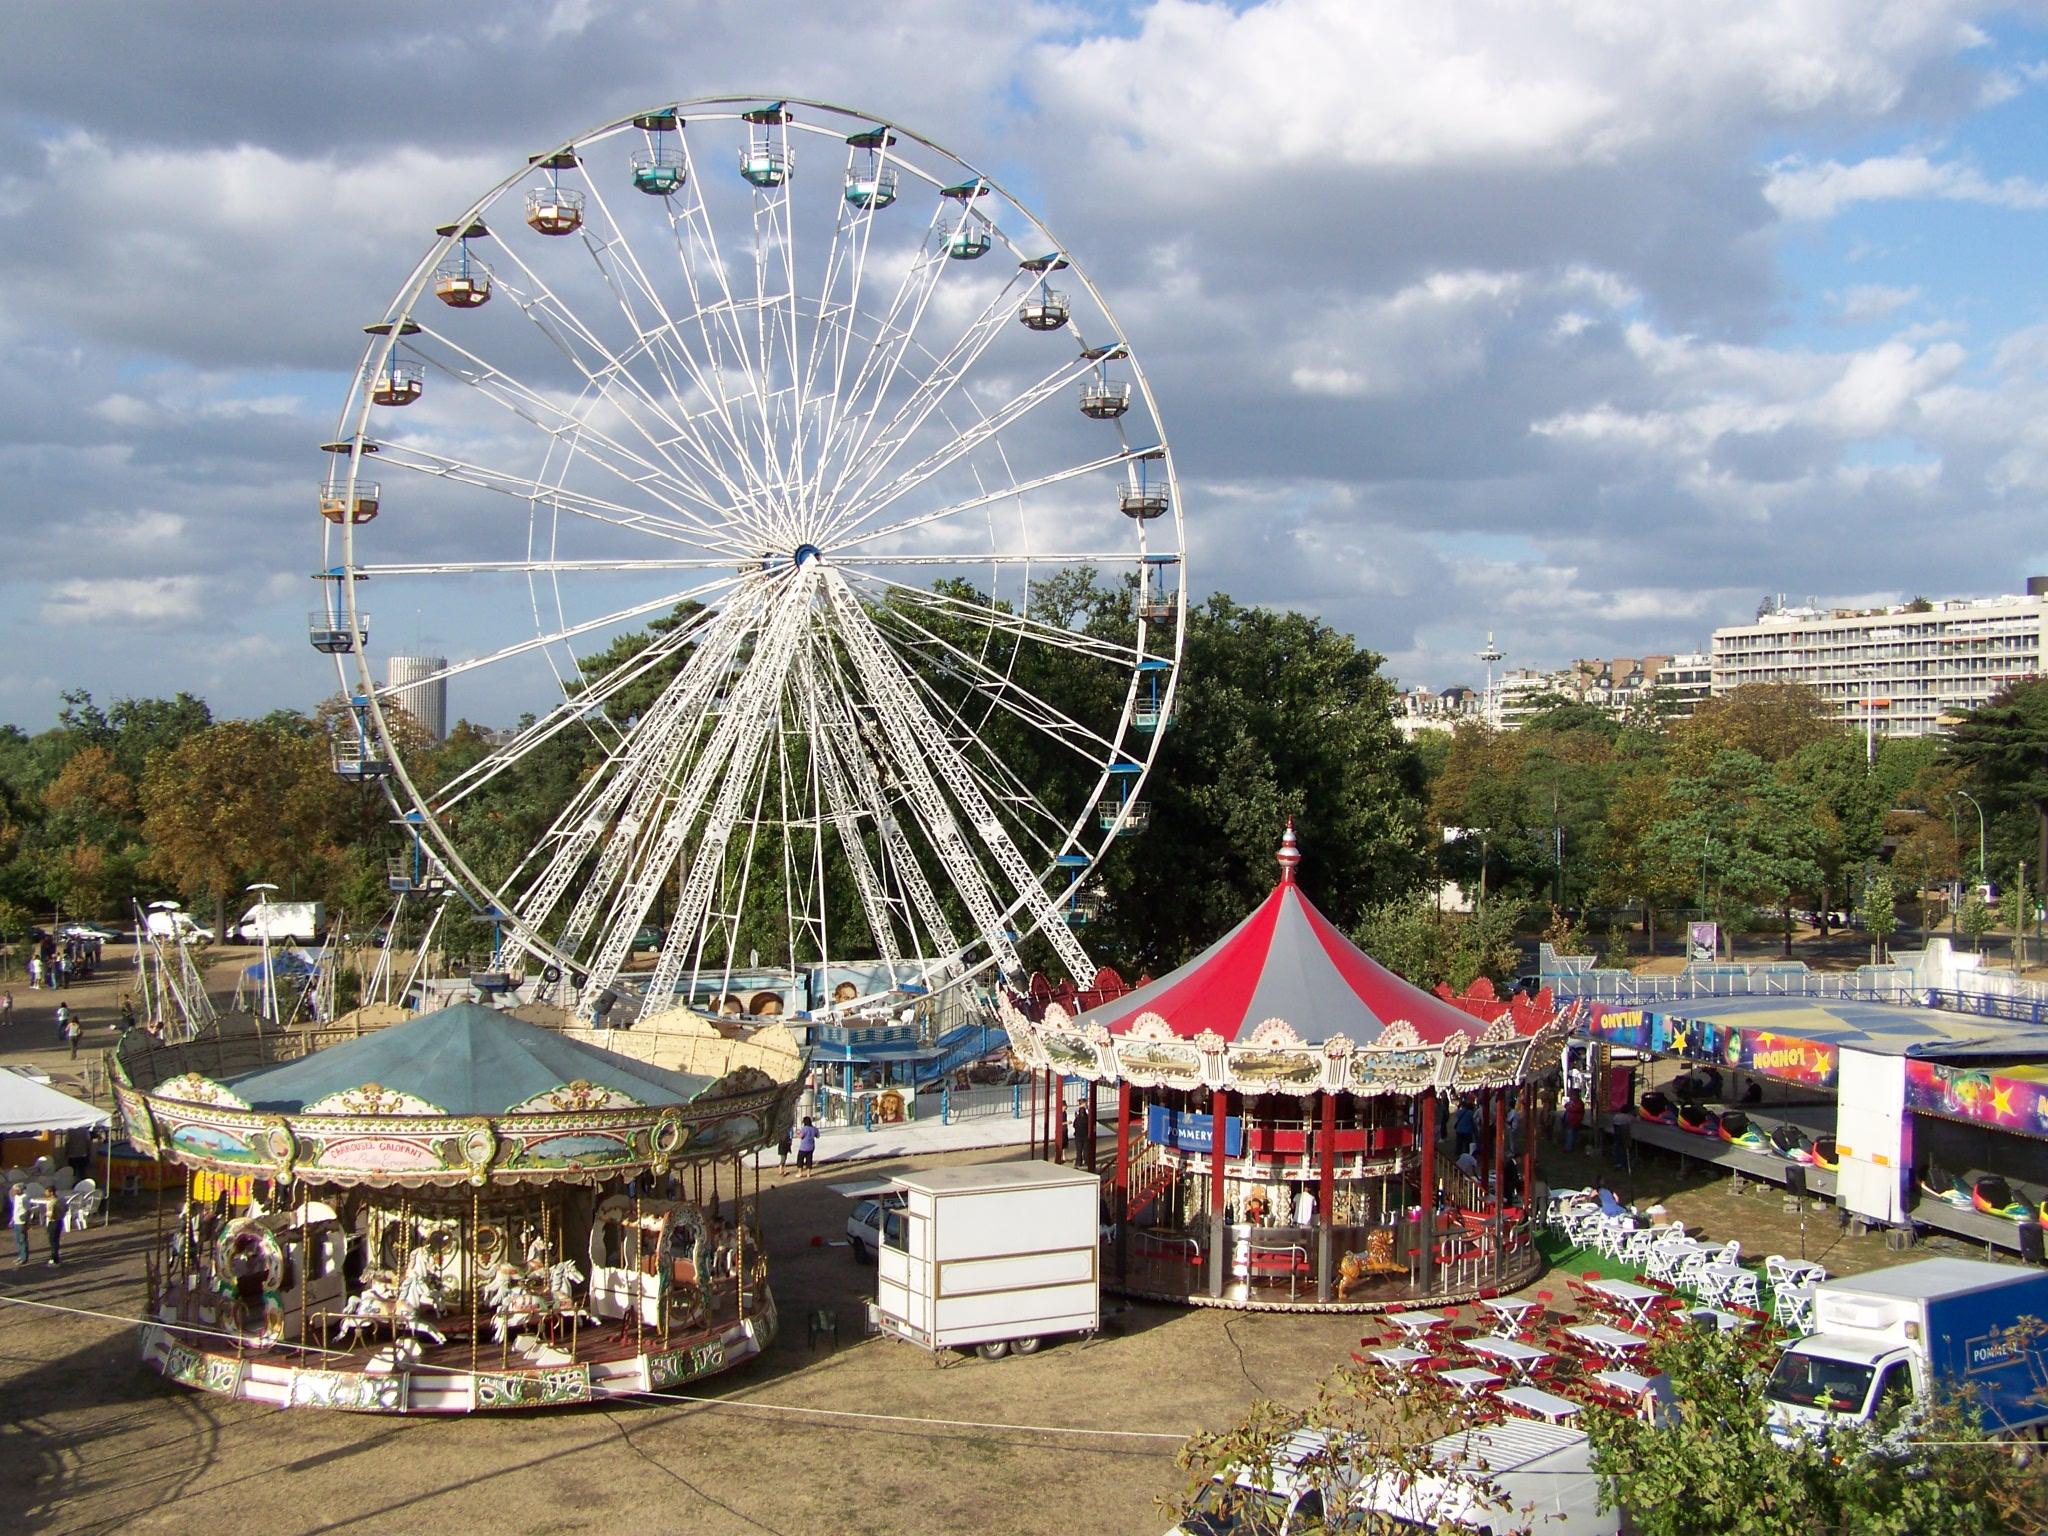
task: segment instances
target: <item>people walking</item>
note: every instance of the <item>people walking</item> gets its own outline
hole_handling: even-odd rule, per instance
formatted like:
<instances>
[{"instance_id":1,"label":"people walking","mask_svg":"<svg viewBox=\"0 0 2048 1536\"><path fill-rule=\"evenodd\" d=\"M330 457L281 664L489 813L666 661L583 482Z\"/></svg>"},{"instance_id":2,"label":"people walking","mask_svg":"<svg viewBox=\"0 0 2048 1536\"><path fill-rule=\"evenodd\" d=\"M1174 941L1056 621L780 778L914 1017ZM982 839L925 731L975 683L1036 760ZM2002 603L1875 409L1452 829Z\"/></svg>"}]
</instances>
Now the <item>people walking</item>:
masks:
<instances>
[{"instance_id":1,"label":"people walking","mask_svg":"<svg viewBox=\"0 0 2048 1536\"><path fill-rule=\"evenodd\" d=\"M54 1023L60 1045L66 1039L70 1015L69 1005L61 1001L56 1006L54 1017Z\"/></svg>"},{"instance_id":2,"label":"people walking","mask_svg":"<svg viewBox=\"0 0 2048 1536\"><path fill-rule=\"evenodd\" d=\"M40 953L32 952L27 962L31 991L40 990L43 974L43 963Z\"/></svg>"},{"instance_id":3,"label":"people walking","mask_svg":"<svg viewBox=\"0 0 2048 1536\"><path fill-rule=\"evenodd\" d=\"M1472 1103L1469 1098L1461 1102L1454 1121L1455 1152L1460 1155L1473 1149L1476 1139L1476 1117Z\"/></svg>"},{"instance_id":4,"label":"people walking","mask_svg":"<svg viewBox=\"0 0 2048 1536\"><path fill-rule=\"evenodd\" d=\"M60 1004L60 1010L65 1016L60 1027L62 1036L68 1044L71 1059L76 1059L78 1052L78 1045L82 1032L82 1026L76 1013Z\"/></svg>"},{"instance_id":5,"label":"people walking","mask_svg":"<svg viewBox=\"0 0 2048 1536\"><path fill-rule=\"evenodd\" d=\"M796 1134L797 1164L799 1174L813 1169L818 1133L812 1117L805 1116Z\"/></svg>"},{"instance_id":6,"label":"people walking","mask_svg":"<svg viewBox=\"0 0 2048 1536\"><path fill-rule=\"evenodd\" d=\"M1563 1113L1564 1125L1564 1149L1567 1153L1576 1152L1581 1129L1584 1123L1586 1112L1585 1102L1575 1088L1567 1098Z\"/></svg>"},{"instance_id":7,"label":"people walking","mask_svg":"<svg viewBox=\"0 0 2048 1536\"><path fill-rule=\"evenodd\" d=\"M132 1001L128 996L122 995L120 1007L120 1031L124 1035L135 1027L136 1021L136 1012Z\"/></svg>"},{"instance_id":8,"label":"people walking","mask_svg":"<svg viewBox=\"0 0 2048 1536\"><path fill-rule=\"evenodd\" d=\"M14 1021L13 1017L14 1001L11 989L0 991L0 1027L11 1027Z\"/></svg>"},{"instance_id":9,"label":"people walking","mask_svg":"<svg viewBox=\"0 0 2048 1536\"><path fill-rule=\"evenodd\" d=\"M1075 1167L1091 1171L1095 1168L1095 1150L1091 1133L1092 1127L1085 1102L1075 1108L1072 1123L1072 1134L1075 1150Z\"/></svg>"},{"instance_id":10,"label":"people walking","mask_svg":"<svg viewBox=\"0 0 2048 1536\"><path fill-rule=\"evenodd\" d=\"M793 1134L789 1126L785 1125L780 1134L778 1143L779 1171L787 1171L792 1148Z\"/></svg>"}]
</instances>

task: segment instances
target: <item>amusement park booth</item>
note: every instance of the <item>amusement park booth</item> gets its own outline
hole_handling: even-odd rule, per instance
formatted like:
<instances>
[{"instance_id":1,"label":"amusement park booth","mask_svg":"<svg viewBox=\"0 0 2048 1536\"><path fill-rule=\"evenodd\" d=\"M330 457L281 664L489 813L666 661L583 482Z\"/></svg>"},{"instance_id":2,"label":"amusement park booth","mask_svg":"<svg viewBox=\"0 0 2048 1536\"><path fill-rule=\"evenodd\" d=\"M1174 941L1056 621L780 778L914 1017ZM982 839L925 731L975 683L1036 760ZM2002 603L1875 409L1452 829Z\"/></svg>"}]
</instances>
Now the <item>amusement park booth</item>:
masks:
<instances>
[{"instance_id":1,"label":"amusement park booth","mask_svg":"<svg viewBox=\"0 0 2048 1536\"><path fill-rule=\"evenodd\" d=\"M1567 1028L1543 1000L1451 999L1413 987L1366 955L1315 909L1294 878L1301 855L1290 823L1280 853L1280 883L1256 910L1186 966L1072 1017L1060 1005L1005 996L998 1005L1016 1054L1027 1066L1116 1088L1115 1150L1105 1195L1116 1234L1104 1281L1130 1294L1201 1304L1259 1308L1406 1307L1516 1287L1539 1267L1522 1193L1532 1184L1529 1084L1554 1066ZM1460 1170L1452 1127L1467 1127L1471 1156ZM1508 1115L1519 1101L1521 1144L1510 1146Z\"/></svg>"},{"instance_id":2,"label":"amusement park booth","mask_svg":"<svg viewBox=\"0 0 2048 1536\"><path fill-rule=\"evenodd\" d=\"M802 1081L804 1054L777 1022L743 1035L681 1010L601 1034L558 1016L554 1026L464 1002L367 1032L284 1032L165 1045L133 1032L113 1057L115 1092L131 1141L183 1173L184 1204L160 1201L148 1264L143 1361L182 1384L275 1405L440 1413L567 1404L668 1388L743 1362L764 1348L777 1327L759 1228L758 1183L747 1193L742 1160L788 1126Z\"/></svg>"},{"instance_id":3,"label":"amusement park booth","mask_svg":"<svg viewBox=\"0 0 2048 1536\"><path fill-rule=\"evenodd\" d=\"M1982 1242L2022 1251L2021 1227L2036 1223L2042 1196L2026 1199L2027 1188L2048 1188L2048 1122L2024 1086L2048 1059L2048 1037L2009 1021L1896 1003L1796 996L1676 1000L1662 1008L1593 1007L1580 1037L1595 1052L1647 1057L1631 1082L1632 1140L1835 1201L1850 1216L1887 1227L1915 1222Z\"/></svg>"}]
</instances>

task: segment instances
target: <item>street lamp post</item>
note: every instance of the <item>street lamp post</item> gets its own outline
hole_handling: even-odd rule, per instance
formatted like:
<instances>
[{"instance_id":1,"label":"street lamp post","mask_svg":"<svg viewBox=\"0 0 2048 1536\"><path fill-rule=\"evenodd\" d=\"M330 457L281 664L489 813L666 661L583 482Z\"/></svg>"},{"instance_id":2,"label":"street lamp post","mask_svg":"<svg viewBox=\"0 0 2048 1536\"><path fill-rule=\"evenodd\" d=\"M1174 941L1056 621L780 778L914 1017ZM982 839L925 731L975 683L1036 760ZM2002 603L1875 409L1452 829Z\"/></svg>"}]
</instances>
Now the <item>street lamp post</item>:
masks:
<instances>
[{"instance_id":1,"label":"street lamp post","mask_svg":"<svg viewBox=\"0 0 2048 1536\"><path fill-rule=\"evenodd\" d=\"M1979 840L1979 859L1977 869L1979 881L1983 880L1986 866L1985 847L1985 822L1983 810L1980 803L1969 792L1958 789L1955 794L1973 805L1979 820L1980 835Z\"/></svg>"}]
</instances>

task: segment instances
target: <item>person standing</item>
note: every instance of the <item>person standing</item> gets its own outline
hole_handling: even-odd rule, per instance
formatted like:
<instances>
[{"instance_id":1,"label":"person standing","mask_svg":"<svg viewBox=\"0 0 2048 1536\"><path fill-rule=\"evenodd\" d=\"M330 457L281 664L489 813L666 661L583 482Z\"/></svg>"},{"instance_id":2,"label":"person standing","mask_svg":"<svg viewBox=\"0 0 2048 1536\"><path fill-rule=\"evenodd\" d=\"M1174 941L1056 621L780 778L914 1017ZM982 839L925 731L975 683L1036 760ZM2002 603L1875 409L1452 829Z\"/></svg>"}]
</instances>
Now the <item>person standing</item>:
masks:
<instances>
[{"instance_id":1,"label":"person standing","mask_svg":"<svg viewBox=\"0 0 2048 1536\"><path fill-rule=\"evenodd\" d=\"M1585 1102L1577 1090L1573 1089L1567 1098L1564 1110L1564 1150L1569 1153L1577 1150L1579 1135L1584 1123L1586 1111Z\"/></svg>"},{"instance_id":2,"label":"person standing","mask_svg":"<svg viewBox=\"0 0 2048 1536\"><path fill-rule=\"evenodd\" d=\"M0 991L0 1027L11 1027L13 1020L14 1001L11 990Z\"/></svg>"},{"instance_id":3,"label":"person standing","mask_svg":"<svg viewBox=\"0 0 2048 1536\"><path fill-rule=\"evenodd\" d=\"M793 1132L786 1124L781 1131L778 1143L779 1171L787 1171L792 1147Z\"/></svg>"},{"instance_id":4,"label":"person standing","mask_svg":"<svg viewBox=\"0 0 2048 1536\"><path fill-rule=\"evenodd\" d=\"M1471 1100L1467 1098L1461 1102L1454 1121L1455 1152L1460 1155L1472 1150L1476 1140L1476 1117Z\"/></svg>"},{"instance_id":5,"label":"person standing","mask_svg":"<svg viewBox=\"0 0 2048 1536\"><path fill-rule=\"evenodd\" d=\"M133 1002L128 996L122 995L120 1011L120 1031L124 1035L133 1029L136 1023L136 1014Z\"/></svg>"},{"instance_id":6,"label":"person standing","mask_svg":"<svg viewBox=\"0 0 2048 1536\"><path fill-rule=\"evenodd\" d=\"M1095 1165L1093 1140L1089 1133L1091 1128L1085 1102L1075 1108L1072 1123L1072 1134L1075 1150L1075 1167L1092 1171Z\"/></svg>"},{"instance_id":7,"label":"person standing","mask_svg":"<svg viewBox=\"0 0 2048 1536\"><path fill-rule=\"evenodd\" d=\"M799 1174L813 1169L818 1132L812 1118L806 1115L796 1135L797 1163Z\"/></svg>"},{"instance_id":8,"label":"person standing","mask_svg":"<svg viewBox=\"0 0 2048 1536\"><path fill-rule=\"evenodd\" d=\"M13 1227L18 1268L30 1264L30 1246L29 1231L32 1213L25 1182L16 1180L9 1191L9 1223Z\"/></svg>"},{"instance_id":9,"label":"person standing","mask_svg":"<svg viewBox=\"0 0 2048 1536\"><path fill-rule=\"evenodd\" d=\"M70 1010L67 1003L60 1001L55 1008L54 1021L58 1037L58 1041L61 1045L67 1039L70 1016Z\"/></svg>"},{"instance_id":10,"label":"person standing","mask_svg":"<svg viewBox=\"0 0 2048 1536\"><path fill-rule=\"evenodd\" d=\"M69 1046L70 1059L77 1059L79 1040L82 1034L82 1026L76 1013L66 1009L67 1016L62 1027L63 1035Z\"/></svg>"},{"instance_id":11,"label":"person standing","mask_svg":"<svg viewBox=\"0 0 2048 1536\"><path fill-rule=\"evenodd\" d=\"M31 952L28 961L28 969L31 991L40 990L43 973L43 962L39 952Z\"/></svg>"},{"instance_id":12,"label":"person standing","mask_svg":"<svg viewBox=\"0 0 2048 1536\"><path fill-rule=\"evenodd\" d=\"M54 1267L60 1264L60 1244L66 1209L65 1196L53 1185L44 1192L42 1217L45 1225L49 1254L48 1265Z\"/></svg>"}]
</instances>

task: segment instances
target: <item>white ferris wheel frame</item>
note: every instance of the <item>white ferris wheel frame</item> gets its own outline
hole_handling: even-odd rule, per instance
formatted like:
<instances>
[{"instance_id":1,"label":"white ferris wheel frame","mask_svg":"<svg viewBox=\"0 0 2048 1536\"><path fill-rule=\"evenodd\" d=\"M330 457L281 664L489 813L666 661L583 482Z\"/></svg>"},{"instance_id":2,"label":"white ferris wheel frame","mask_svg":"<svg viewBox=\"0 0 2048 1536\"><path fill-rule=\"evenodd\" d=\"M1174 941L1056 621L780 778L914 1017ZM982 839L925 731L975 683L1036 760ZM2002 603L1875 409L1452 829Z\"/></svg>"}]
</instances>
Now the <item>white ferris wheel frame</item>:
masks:
<instances>
[{"instance_id":1,"label":"white ferris wheel frame","mask_svg":"<svg viewBox=\"0 0 2048 1536\"><path fill-rule=\"evenodd\" d=\"M780 825L809 828L819 874L817 911L798 914L794 886L784 889L792 969L801 928L826 966L860 961L832 954L822 892L828 824L852 877L881 962L928 991L1020 965L1018 944L1038 931L1084 987L1094 968L1064 915L1119 832L1155 760L1177 693L1186 619L1186 553L1178 481L1152 388L1102 293L1026 206L958 155L898 124L829 103L729 94L643 109L571 138L499 182L443 229L375 325L344 405L330 473L352 507L370 458L528 503L526 559L362 562L354 516L324 523L330 608L354 636L368 636L359 583L370 576L525 575L537 633L400 684L376 681L364 643L334 655L358 733L374 732L388 770L379 782L425 858L503 931L505 964L530 957L586 1018L620 979L641 919L680 872L676 907L640 1007L666 1007L686 977L733 976L748 861L773 763L792 723L806 735L812 810ZM503 293L588 381L573 401L551 399L463 346L458 308L447 325L428 324L435 272L547 165L578 169L593 218L579 233L636 338L622 357L519 255L520 228L489 228ZM838 210L820 291L798 292L792 130L847 144L849 126L881 135L868 163L938 191L940 212L885 312L863 309L865 264L878 206ZM563 701L432 794L416 783L387 707L402 690L537 652L557 674ZM997 507L1068 482L1115 478L1165 487L1165 516L1130 520L1133 547L1099 552L891 550L939 523ZM461 800L567 728L610 738L604 761L501 888L477 874L444 819ZM479 392L548 440L534 475L476 464L372 432L371 383L410 361ZM1052 572L1084 565L1135 572L1140 609L1130 647L1005 609L914 585L919 569L1005 567ZM643 267L586 156L668 113L685 175L667 207L690 313ZM1112 334L1069 357L991 411L954 391L1034 290L1045 299L1046 262L1085 293ZM779 183L752 191L755 288L749 297L721 257L687 127L750 121L772 101L784 164ZM1113 450L1018 479L1002 434L1045 403L1106 376L1105 360L1143 403L1149 439L1135 446L1118 415ZM1097 766L1096 787L1064 824L992 752L976 755L977 730L999 710ZM917 335L947 270L946 201L1019 267L943 350ZM1086 653L1128 672L1120 719L1107 729L1075 721L1014 678L1025 641ZM707 606L594 683L569 644L697 598ZM569 623L561 580L601 572L674 572L682 588ZM869 606L887 597L919 650L974 685L975 721L898 659ZM564 518L591 520L676 549L644 558L556 558ZM936 507L890 514L896 503L982 447L996 455L1003 477ZM688 645L688 660L648 710L620 730L599 706ZM966 907L971 933L956 936L918 855L922 848ZM578 458L618 476L616 500L565 484ZM981 627L979 656L940 633L936 618L967 615ZM896 459L935 416L950 439L905 466ZM733 838L744 835L740 893L718 909ZM1025 224L1014 235L974 206L986 194L1007 203ZM702 969L715 920L730 918L722 964ZM597 859L561 927L544 933L590 858ZM1025 847L1013 833L1025 809L1046 823ZM902 400L889 401L896 375L929 361ZM998 633L1013 642L1000 669L985 654ZM942 159L952 184L898 142ZM1170 618L1144 617L1148 593L1170 605ZM735 356L747 365L737 390L722 365ZM813 438L807 404L829 423ZM1155 725L1133 725L1142 702Z\"/></svg>"}]
</instances>

